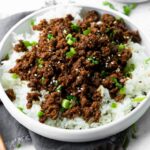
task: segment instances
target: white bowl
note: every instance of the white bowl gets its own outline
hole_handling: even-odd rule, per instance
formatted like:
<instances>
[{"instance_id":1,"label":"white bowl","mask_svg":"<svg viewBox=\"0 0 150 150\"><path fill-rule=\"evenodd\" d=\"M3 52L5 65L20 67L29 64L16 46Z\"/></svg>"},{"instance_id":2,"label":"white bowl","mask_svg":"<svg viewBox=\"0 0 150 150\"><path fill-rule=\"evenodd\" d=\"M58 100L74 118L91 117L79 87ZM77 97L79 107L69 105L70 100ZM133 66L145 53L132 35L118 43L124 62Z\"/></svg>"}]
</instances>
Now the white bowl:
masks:
<instances>
[{"instance_id":1,"label":"white bowl","mask_svg":"<svg viewBox=\"0 0 150 150\"><path fill-rule=\"evenodd\" d=\"M148 99L145 100L132 111L127 115L119 120L113 122L96 128L79 130L71 130L58 128L49 126L41 123L32 119L21 112L17 109L7 96L1 84L0 85L0 97L2 101L6 108L13 117L24 126L30 130L45 137L47 137L53 139L64 141L75 142L80 142L91 141L104 138L110 136L119 132L125 129L131 125L135 122L143 115L150 105L150 100ZM59 5L55 6L52 6L38 11L26 17L19 22L6 34L1 43L0 48L0 59L5 55L6 55L10 48L11 48L12 38L12 32L18 33L22 33L24 31L29 31L29 20L30 20L35 17L43 14L53 9L59 9ZM150 43L149 39L143 34L142 30L135 25L134 24L129 18L122 14L118 12L104 8L99 8L99 6L95 7L86 6L84 5L72 4L72 5L77 7L81 7L83 11L94 10L92 9L97 10L100 14L107 13L111 14L115 16L119 16L123 18L128 26L134 30L138 29L142 39L142 45L144 45L147 49L146 50L147 55L150 55L149 49L150 49L149 43ZM62 7L66 10L66 7L70 7L70 5L66 5Z\"/></svg>"}]
</instances>

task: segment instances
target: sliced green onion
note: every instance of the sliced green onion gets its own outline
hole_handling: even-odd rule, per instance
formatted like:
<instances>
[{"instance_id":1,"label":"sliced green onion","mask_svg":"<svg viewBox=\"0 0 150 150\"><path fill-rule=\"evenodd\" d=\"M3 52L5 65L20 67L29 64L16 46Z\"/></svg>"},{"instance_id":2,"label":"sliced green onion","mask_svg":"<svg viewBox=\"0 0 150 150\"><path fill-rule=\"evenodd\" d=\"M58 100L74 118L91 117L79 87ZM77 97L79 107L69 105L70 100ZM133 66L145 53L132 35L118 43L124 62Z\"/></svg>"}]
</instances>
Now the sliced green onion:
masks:
<instances>
[{"instance_id":1,"label":"sliced green onion","mask_svg":"<svg viewBox=\"0 0 150 150\"><path fill-rule=\"evenodd\" d=\"M91 63L95 65L100 63L99 62L95 57L88 57L87 60L91 62Z\"/></svg>"},{"instance_id":2,"label":"sliced green onion","mask_svg":"<svg viewBox=\"0 0 150 150\"><path fill-rule=\"evenodd\" d=\"M15 73L13 73L12 76L13 79L18 79L19 77L20 76Z\"/></svg>"},{"instance_id":3,"label":"sliced green onion","mask_svg":"<svg viewBox=\"0 0 150 150\"><path fill-rule=\"evenodd\" d=\"M68 39L67 44L72 45L74 42L70 39Z\"/></svg>"},{"instance_id":4,"label":"sliced green onion","mask_svg":"<svg viewBox=\"0 0 150 150\"><path fill-rule=\"evenodd\" d=\"M76 43L76 38L72 38L74 37L70 38L67 40L67 44L72 45L75 41Z\"/></svg>"},{"instance_id":5,"label":"sliced green onion","mask_svg":"<svg viewBox=\"0 0 150 150\"><path fill-rule=\"evenodd\" d=\"M68 34L66 37L66 40L70 39L71 37L72 39L72 34Z\"/></svg>"},{"instance_id":6,"label":"sliced green onion","mask_svg":"<svg viewBox=\"0 0 150 150\"><path fill-rule=\"evenodd\" d=\"M37 42L36 41L32 41L31 44L31 46L33 46L37 45Z\"/></svg>"},{"instance_id":7,"label":"sliced green onion","mask_svg":"<svg viewBox=\"0 0 150 150\"><path fill-rule=\"evenodd\" d=\"M116 10L113 4L107 1L104 1L103 4L104 6L108 6L110 8L114 10Z\"/></svg>"},{"instance_id":8,"label":"sliced green onion","mask_svg":"<svg viewBox=\"0 0 150 150\"><path fill-rule=\"evenodd\" d=\"M71 47L69 52L66 53L66 57L69 58L73 57L77 52L76 51L73 47Z\"/></svg>"},{"instance_id":9,"label":"sliced green onion","mask_svg":"<svg viewBox=\"0 0 150 150\"><path fill-rule=\"evenodd\" d=\"M83 32L84 35L87 35L92 31L89 29L85 30Z\"/></svg>"},{"instance_id":10,"label":"sliced green onion","mask_svg":"<svg viewBox=\"0 0 150 150\"><path fill-rule=\"evenodd\" d=\"M45 77L42 77L40 81L43 86L45 82Z\"/></svg>"},{"instance_id":11,"label":"sliced green onion","mask_svg":"<svg viewBox=\"0 0 150 150\"><path fill-rule=\"evenodd\" d=\"M24 111L24 108L21 106L16 107L23 113L26 114Z\"/></svg>"},{"instance_id":12,"label":"sliced green onion","mask_svg":"<svg viewBox=\"0 0 150 150\"><path fill-rule=\"evenodd\" d=\"M67 44L72 45L75 41L76 43L76 38L73 37L72 34L69 34L66 36Z\"/></svg>"},{"instance_id":13,"label":"sliced green onion","mask_svg":"<svg viewBox=\"0 0 150 150\"><path fill-rule=\"evenodd\" d=\"M38 58L37 60L36 58L36 62L39 68L42 68L43 66L43 64L44 62L42 58Z\"/></svg>"},{"instance_id":14,"label":"sliced green onion","mask_svg":"<svg viewBox=\"0 0 150 150\"><path fill-rule=\"evenodd\" d=\"M122 84L119 83L117 79L118 78L112 77L113 84L114 83L116 84L114 85L120 89L122 88Z\"/></svg>"},{"instance_id":15,"label":"sliced green onion","mask_svg":"<svg viewBox=\"0 0 150 150\"><path fill-rule=\"evenodd\" d=\"M112 108L116 108L117 107L117 103L114 103L114 101L111 105Z\"/></svg>"},{"instance_id":16,"label":"sliced green onion","mask_svg":"<svg viewBox=\"0 0 150 150\"><path fill-rule=\"evenodd\" d=\"M125 75L126 76L130 77L131 75L131 71L132 73L135 69L135 65L133 64L129 64L125 67L124 71Z\"/></svg>"},{"instance_id":17,"label":"sliced green onion","mask_svg":"<svg viewBox=\"0 0 150 150\"><path fill-rule=\"evenodd\" d=\"M131 11L137 7L137 4L135 3L131 4L125 5L123 7L123 11L125 15L130 15Z\"/></svg>"},{"instance_id":18,"label":"sliced green onion","mask_svg":"<svg viewBox=\"0 0 150 150\"><path fill-rule=\"evenodd\" d=\"M70 99L71 104L70 107L74 106L75 104L79 104L80 103L76 96L70 95L69 95L66 97L69 101Z\"/></svg>"},{"instance_id":19,"label":"sliced green onion","mask_svg":"<svg viewBox=\"0 0 150 150\"><path fill-rule=\"evenodd\" d=\"M16 107L22 112L23 112L24 108L20 106Z\"/></svg>"},{"instance_id":20,"label":"sliced green onion","mask_svg":"<svg viewBox=\"0 0 150 150\"><path fill-rule=\"evenodd\" d=\"M131 10L129 6L128 5L124 5L126 6L123 6L123 10L125 15L129 15L131 12Z\"/></svg>"},{"instance_id":21,"label":"sliced green onion","mask_svg":"<svg viewBox=\"0 0 150 150\"><path fill-rule=\"evenodd\" d=\"M62 107L66 109L69 109L71 104L69 100L68 99L64 99L62 102Z\"/></svg>"},{"instance_id":22,"label":"sliced green onion","mask_svg":"<svg viewBox=\"0 0 150 150\"><path fill-rule=\"evenodd\" d=\"M27 41L23 41L23 43L27 48L33 46L34 46L38 43L35 41L31 41L33 42Z\"/></svg>"},{"instance_id":23,"label":"sliced green onion","mask_svg":"<svg viewBox=\"0 0 150 150\"><path fill-rule=\"evenodd\" d=\"M49 40L53 39L54 38L53 34L48 34L47 37Z\"/></svg>"},{"instance_id":24,"label":"sliced green onion","mask_svg":"<svg viewBox=\"0 0 150 150\"><path fill-rule=\"evenodd\" d=\"M38 115L39 119L40 118L44 115L44 112L40 111L39 111L37 115Z\"/></svg>"},{"instance_id":25,"label":"sliced green onion","mask_svg":"<svg viewBox=\"0 0 150 150\"><path fill-rule=\"evenodd\" d=\"M121 52L125 49L125 44L120 44L118 47L118 51Z\"/></svg>"},{"instance_id":26,"label":"sliced green onion","mask_svg":"<svg viewBox=\"0 0 150 150\"><path fill-rule=\"evenodd\" d=\"M68 95L67 98L69 100L76 100L78 98L72 95Z\"/></svg>"},{"instance_id":27,"label":"sliced green onion","mask_svg":"<svg viewBox=\"0 0 150 150\"><path fill-rule=\"evenodd\" d=\"M60 84L56 89L55 91L57 92L61 92L61 91L63 88L62 84L61 86Z\"/></svg>"},{"instance_id":28,"label":"sliced green onion","mask_svg":"<svg viewBox=\"0 0 150 150\"><path fill-rule=\"evenodd\" d=\"M133 99L132 98L132 102L137 102L138 103L144 100L146 97L137 97Z\"/></svg>"},{"instance_id":29,"label":"sliced green onion","mask_svg":"<svg viewBox=\"0 0 150 150\"><path fill-rule=\"evenodd\" d=\"M72 23L71 28L72 30L78 32L80 30L80 26L75 23Z\"/></svg>"},{"instance_id":30,"label":"sliced green onion","mask_svg":"<svg viewBox=\"0 0 150 150\"><path fill-rule=\"evenodd\" d=\"M32 19L30 23L32 27L33 26L35 25L35 20Z\"/></svg>"},{"instance_id":31,"label":"sliced green onion","mask_svg":"<svg viewBox=\"0 0 150 150\"><path fill-rule=\"evenodd\" d=\"M119 91L120 94L122 95L126 94L126 88L124 87L122 87Z\"/></svg>"},{"instance_id":32,"label":"sliced green onion","mask_svg":"<svg viewBox=\"0 0 150 150\"><path fill-rule=\"evenodd\" d=\"M150 58L148 58L145 60L145 64L149 64L150 60Z\"/></svg>"}]
</instances>

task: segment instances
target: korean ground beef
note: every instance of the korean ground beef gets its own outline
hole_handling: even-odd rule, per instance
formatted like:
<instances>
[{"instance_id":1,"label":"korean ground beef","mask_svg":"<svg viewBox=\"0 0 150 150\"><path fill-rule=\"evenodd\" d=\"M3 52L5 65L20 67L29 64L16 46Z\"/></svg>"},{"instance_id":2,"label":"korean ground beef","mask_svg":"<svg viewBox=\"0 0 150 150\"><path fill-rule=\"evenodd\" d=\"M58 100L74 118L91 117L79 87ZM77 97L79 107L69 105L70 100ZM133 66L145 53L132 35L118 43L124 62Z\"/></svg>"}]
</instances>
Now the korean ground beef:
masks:
<instances>
[{"instance_id":1,"label":"korean ground beef","mask_svg":"<svg viewBox=\"0 0 150 150\"><path fill-rule=\"evenodd\" d=\"M48 92L44 97L44 99L41 103L41 109L39 121L44 123L49 118L54 119L66 117L67 118L81 117L88 122L98 122L101 115L100 108L102 101L102 95L100 90L98 90L100 85L101 85L108 89L110 96L118 102L121 102L125 95L123 91L125 83L131 75L125 71L128 60L131 58L132 54L130 49L125 46L129 40L139 43L140 41L140 37L137 31L132 31L127 27L122 18L117 18L108 14L101 15L94 11L90 11L84 16L83 20L78 20L75 24L73 16L69 14L65 17L48 20L41 20L39 24L33 26L33 30L38 30L40 34L38 42L32 42L20 40L14 47L14 51L18 52L26 52L21 58L16 60L16 65L10 69L10 73L18 75L21 80L29 81L28 85L33 91L27 94L27 101L26 108L31 109L33 101L38 101L41 96L40 92L44 90ZM15 96L12 89L6 92L11 99L14 100ZM31 49L27 48L31 45Z\"/></svg>"}]
</instances>

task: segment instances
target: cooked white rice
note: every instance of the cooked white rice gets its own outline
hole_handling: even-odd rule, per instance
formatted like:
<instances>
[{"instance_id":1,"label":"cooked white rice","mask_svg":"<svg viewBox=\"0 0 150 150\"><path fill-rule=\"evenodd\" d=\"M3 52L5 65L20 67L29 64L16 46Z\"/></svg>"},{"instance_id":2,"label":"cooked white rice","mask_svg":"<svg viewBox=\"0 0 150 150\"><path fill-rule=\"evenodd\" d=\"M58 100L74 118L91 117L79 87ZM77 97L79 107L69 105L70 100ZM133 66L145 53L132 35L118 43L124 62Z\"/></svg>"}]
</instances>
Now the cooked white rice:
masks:
<instances>
[{"instance_id":1,"label":"cooked white rice","mask_svg":"<svg viewBox=\"0 0 150 150\"><path fill-rule=\"evenodd\" d=\"M101 113L101 117L98 123L86 123L83 119L78 117L74 119L68 119L66 118L54 120L48 119L45 123L51 126L54 126L62 128L73 129L81 129L97 127L111 122L119 119L123 117L133 110L132 109L136 107L140 102L134 102L132 98L139 97L146 98L145 94L147 94L150 90L150 68L148 63L145 63L145 60L149 58L144 52L144 47L139 44L128 41L130 42L126 45L132 49L132 57L128 63L131 64L135 64L135 69L132 73L132 78L127 81L125 85L126 91L126 96L122 102L118 103L114 100L110 98L108 90L101 85L98 90L101 90L103 97L102 104L100 108ZM24 52L18 53L10 49L9 56L9 60L3 61L3 65L0 66L0 79L3 86L4 90L12 88L16 94L16 99L14 102L14 106L23 108L23 112L27 115L36 120L39 119L37 114L40 110L40 103L44 99L40 97L40 102L34 102L31 109L26 109L26 101L27 103L26 97L27 93L32 90L27 86L28 81L21 81L20 79L16 79L12 78L12 75L8 72L10 68L16 65L16 59L23 55ZM35 18L37 23L44 18L49 19L57 17L63 17L67 14L70 13L74 16L76 20L81 19L80 15L79 15L81 10L79 8L71 7L67 7L66 9L62 8L58 10L53 10L46 14L42 16ZM32 33L26 33L18 35L14 34L14 44L19 40L38 41L38 31L32 31ZM117 103L115 108L112 107L112 103ZM43 97L47 92L43 91L41 93Z\"/></svg>"}]
</instances>

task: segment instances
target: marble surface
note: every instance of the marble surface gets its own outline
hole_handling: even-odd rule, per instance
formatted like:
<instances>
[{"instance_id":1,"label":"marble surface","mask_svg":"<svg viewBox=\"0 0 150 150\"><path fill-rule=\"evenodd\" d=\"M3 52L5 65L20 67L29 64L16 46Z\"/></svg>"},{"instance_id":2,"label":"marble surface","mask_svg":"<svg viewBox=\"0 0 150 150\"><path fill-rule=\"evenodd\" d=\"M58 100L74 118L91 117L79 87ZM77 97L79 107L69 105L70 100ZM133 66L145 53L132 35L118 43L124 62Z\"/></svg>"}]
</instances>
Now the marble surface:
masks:
<instances>
[{"instance_id":1,"label":"marble surface","mask_svg":"<svg viewBox=\"0 0 150 150\"><path fill-rule=\"evenodd\" d=\"M3 0L5 1L0 1L0 18L3 18L10 15L15 13L24 11L35 10L40 8L43 6L45 6L45 1L46 1L48 5L49 1L49 0L24 0L12 0L14 1L7 0ZM145 114L137 123L137 138L131 141L129 146L127 150L149 150L150 148L150 114L150 108ZM130 17L150 38L150 0L147 1L149 2L138 4L137 8L131 13ZM102 4L103 0L72 0L78 3L87 3L91 5L97 5L102 6ZM108 0L111 1L113 3L118 11L122 12L122 6L125 4L122 4L115 1L117 0ZM20 150L35 150L34 146L32 144L30 145L21 146ZM71 0L58 0L56 0L60 3L66 3ZM17 8L16 6L17 4Z\"/></svg>"}]
</instances>

